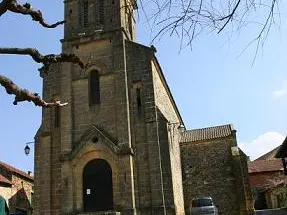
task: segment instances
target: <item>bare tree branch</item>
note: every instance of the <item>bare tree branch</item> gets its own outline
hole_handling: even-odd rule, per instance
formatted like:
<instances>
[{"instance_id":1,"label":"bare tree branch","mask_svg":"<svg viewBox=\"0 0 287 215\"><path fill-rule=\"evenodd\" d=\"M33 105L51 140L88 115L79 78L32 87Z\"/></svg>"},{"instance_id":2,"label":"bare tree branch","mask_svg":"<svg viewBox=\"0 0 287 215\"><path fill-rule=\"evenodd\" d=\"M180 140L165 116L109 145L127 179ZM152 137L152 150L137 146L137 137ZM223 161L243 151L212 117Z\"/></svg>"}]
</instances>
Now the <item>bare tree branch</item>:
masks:
<instances>
[{"instance_id":1,"label":"bare tree branch","mask_svg":"<svg viewBox=\"0 0 287 215\"><path fill-rule=\"evenodd\" d=\"M264 44L266 39L269 33L272 26L273 23L274 25L274 8L277 3L277 0L272 0L271 7L267 17L259 33L256 38L253 39L246 47L241 53L240 56L253 42L257 41L256 49L255 52L252 64L252 66L255 62L256 57L258 53L260 43L262 43L263 46ZM263 35L264 33L265 31L265 35Z\"/></svg>"},{"instance_id":2,"label":"bare tree branch","mask_svg":"<svg viewBox=\"0 0 287 215\"><path fill-rule=\"evenodd\" d=\"M238 31L248 25L253 24L258 30L257 34L253 37L258 40L267 35L270 29L275 23L274 15L280 16L274 11L274 5L278 4L279 0L229 0L153 0L148 4L152 3L155 5L149 5L153 10L147 15L154 25L153 25L151 30L156 32L152 40L153 43L157 38L158 40L165 34L175 34L179 36L180 40L180 48L182 44L183 39L187 40L187 45L192 45L192 43L199 34L204 32L209 33L215 31L219 34L220 33L229 26L229 30L233 32L234 28ZM265 17L271 13L272 18ZM268 27L264 27L266 22ZM148 11L143 8L144 12ZM140 5L143 7L146 5ZM278 6L277 9L279 11Z\"/></svg>"},{"instance_id":3,"label":"bare tree branch","mask_svg":"<svg viewBox=\"0 0 287 215\"><path fill-rule=\"evenodd\" d=\"M52 54L44 56L40 54L38 50L30 48L0 48L0 54L7 54L26 55L30 55L36 63L42 63L44 66L38 69L46 73L48 72L49 68L52 63L67 62L78 64L83 69L85 65L76 55L72 54L65 54L65 53L57 55ZM63 106L67 104L67 103L62 104L60 101L47 102L41 99L41 97L36 93L32 93L25 89L21 89L8 78L4 76L0 75L0 84L5 88L7 93L15 95L15 99L13 103L15 106L19 102L26 101L33 102L37 106L46 107L59 106Z\"/></svg>"},{"instance_id":4,"label":"bare tree branch","mask_svg":"<svg viewBox=\"0 0 287 215\"><path fill-rule=\"evenodd\" d=\"M42 63L43 65L39 70L47 73L52 63L69 62L76 64L78 64L81 68L85 68L85 64L76 55L63 53L57 55L53 54L45 55L41 55L37 49L29 48L0 48L0 54L30 55L36 63ZM33 102L37 106L46 107L59 106L63 106L68 103L63 103L63 104L59 101L46 102L36 93L32 93L25 89L22 89L16 85L13 81L6 77L0 74L0 84L5 88L7 93L15 95L15 99L13 103L15 106L19 102L26 101ZM65 23L64 20L50 25L45 22L42 15L41 11L32 9L31 5L27 3L23 5L19 4L16 0L2 0L0 3L0 16L9 11L20 14L27 15L31 16L33 20L40 23L43 27L48 28L54 28L60 25Z\"/></svg>"},{"instance_id":5,"label":"bare tree branch","mask_svg":"<svg viewBox=\"0 0 287 215\"><path fill-rule=\"evenodd\" d=\"M234 15L234 14L238 7L241 0L238 0L235 6L230 14L226 16L219 19L219 21L221 21L227 19L227 20L224 24L220 29L218 32L219 33L221 32L230 21Z\"/></svg>"},{"instance_id":6,"label":"bare tree branch","mask_svg":"<svg viewBox=\"0 0 287 215\"><path fill-rule=\"evenodd\" d=\"M0 75L0 84L5 88L7 93L9 94L13 94L15 95L15 99L13 103L15 106L19 102L27 101L32 102L37 106L39 106L47 108L55 106L64 106L68 104L69 103L62 103L59 101L45 102L47 101L42 100L40 96L36 93L32 93L25 89L22 89L17 86L13 81L6 77L2 75Z\"/></svg>"},{"instance_id":7,"label":"bare tree branch","mask_svg":"<svg viewBox=\"0 0 287 215\"><path fill-rule=\"evenodd\" d=\"M34 21L38 22L44 27L49 28L53 28L57 27L57 26L65 23L65 21L60 21L53 24L47 24L44 20L43 16L40 10L34 10L29 3L25 3L24 5L19 4L17 1L18 0L3 0L0 4L0 16L6 12L8 10L12 12L21 14L26 15L30 15Z\"/></svg>"},{"instance_id":8,"label":"bare tree branch","mask_svg":"<svg viewBox=\"0 0 287 215\"><path fill-rule=\"evenodd\" d=\"M49 68L51 64L52 63L69 62L77 64L82 68L86 66L85 65L81 60L81 59L74 54L68 54L64 53L56 55L54 54L45 55L41 55L38 50L31 48L0 48L0 54L6 54L25 55L30 55L33 59L35 61L38 63L42 63L44 65L39 70L46 72L48 72Z\"/></svg>"},{"instance_id":9,"label":"bare tree branch","mask_svg":"<svg viewBox=\"0 0 287 215\"><path fill-rule=\"evenodd\" d=\"M29 55L38 63L42 63L44 66L38 69L46 73L48 72L49 68L52 63L69 62L77 64L82 68L85 68L85 64L76 55L72 54L66 54L64 53L57 55L52 54L44 56L40 54L38 50L30 48L0 48L0 54L8 54L25 55ZM37 106L46 107L59 106L63 106L68 104L66 103L62 103L59 101L47 102L42 99L37 93L32 93L25 89L21 89L8 78L4 76L0 75L0 84L5 88L7 93L15 95L15 99L13 103L15 106L19 102L26 101L33 102Z\"/></svg>"},{"instance_id":10,"label":"bare tree branch","mask_svg":"<svg viewBox=\"0 0 287 215\"><path fill-rule=\"evenodd\" d=\"M0 2L0 18L2 14L3 14L8 10L9 6L13 0L2 0L4 1Z\"/></svg>"}]
</instances>

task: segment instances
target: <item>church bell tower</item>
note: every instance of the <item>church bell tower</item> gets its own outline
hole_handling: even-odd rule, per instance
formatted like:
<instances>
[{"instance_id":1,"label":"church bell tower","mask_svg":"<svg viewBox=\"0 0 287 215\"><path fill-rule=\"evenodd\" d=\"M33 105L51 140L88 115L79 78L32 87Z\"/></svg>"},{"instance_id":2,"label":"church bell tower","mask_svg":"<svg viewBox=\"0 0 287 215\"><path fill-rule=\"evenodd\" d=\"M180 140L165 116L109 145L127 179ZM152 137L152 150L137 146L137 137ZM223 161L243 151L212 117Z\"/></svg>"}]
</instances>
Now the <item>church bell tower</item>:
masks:
<instances>
[{"instance_id":1,"label":"church bell tower","mask_svg":"<svg viewBox=\"0 0 287 215\"><path fill-rule=\"evenodd\" d=\"M47 76L43 75L43 97L48 100L55 99L68 102L67 106L61 108L43 109L42 125L36 136L35 177L35 214L43 215L78 214L89 212L112 211L116 214L120 210L127 214L134 214L135 208L133 170L133 153L131 145L129 101L129 96L127 90L127 76L125 54L125 40L135 41L135 21L134 16L135 2L118 0L65 0L65 19L64 38L62 42L62 53L74 53L86 63L86 69L82 69L75 65L69 63L55 64ZM119 191L125 189L125 196Z\"/></svg>"},{"instance_id":2,"label":"church bell tower","mask_svg":"<svg viewBox=\"0 0 287 215\"><path fill-rule=\"evenodd\" d=\"M120 0L65 0L65 18L66 22L65 27L65 40L71 39L79 37L84 37L93 36L97 35L98 40L109 32L110 33L121 30L125 37L129 40L135 41L135 22L134 9L136 9L136 4L135 0L130 0L126 1Z\"/></svg>"},{"instance_id":3,"label":"church bell tower","mask_svg":"<svg viewBox=\"0 0 287 215\"><path fill-rule=\"evenodd\" d=\"M77 65L69 63L61 63L53 64L48 74L43 74L43 98L48 101L54 99L69 103L65 106L42 110L42 124L35 137L35 182L34 209L35 215L76 215L90 214L129 215L162 215L166 214L166 205L170 204L170 211L175 210L171 203L173 198L169 165L160 166L164 158L160 156L160 148L159 125L155 103L152 72L152 59L154 53L152 49L135 43L135 16L136 2L132 0L65 0L65 18L64 37L62 41L62 53L74 53L86 64L86 68L82 69ZM165 136L163 141L168 141L167 134L162 132ZM166 133L166 124L161 124L163 129ZM165 168L166 176L162 175Z\"/></svg>"}]
</instances>

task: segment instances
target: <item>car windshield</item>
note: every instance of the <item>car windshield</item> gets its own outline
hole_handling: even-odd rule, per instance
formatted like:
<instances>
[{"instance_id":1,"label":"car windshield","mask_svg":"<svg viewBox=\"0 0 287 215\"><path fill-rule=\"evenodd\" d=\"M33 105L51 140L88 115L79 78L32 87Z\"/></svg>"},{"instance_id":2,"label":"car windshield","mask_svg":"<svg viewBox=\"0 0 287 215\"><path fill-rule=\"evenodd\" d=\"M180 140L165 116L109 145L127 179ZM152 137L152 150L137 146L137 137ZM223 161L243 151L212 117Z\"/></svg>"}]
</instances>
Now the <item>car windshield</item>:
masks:
<instances>
[{"instance_id":1,"label":"car windshield","mask_svg":"<svg viewBox=\"0 0 287 215\"><path fill-rule=\"evenodd\" d=\"M212 200L210 199L196 199L192 201L192 207L201 207L208 206L212 206Z\"/></svg>"}]
</instances>

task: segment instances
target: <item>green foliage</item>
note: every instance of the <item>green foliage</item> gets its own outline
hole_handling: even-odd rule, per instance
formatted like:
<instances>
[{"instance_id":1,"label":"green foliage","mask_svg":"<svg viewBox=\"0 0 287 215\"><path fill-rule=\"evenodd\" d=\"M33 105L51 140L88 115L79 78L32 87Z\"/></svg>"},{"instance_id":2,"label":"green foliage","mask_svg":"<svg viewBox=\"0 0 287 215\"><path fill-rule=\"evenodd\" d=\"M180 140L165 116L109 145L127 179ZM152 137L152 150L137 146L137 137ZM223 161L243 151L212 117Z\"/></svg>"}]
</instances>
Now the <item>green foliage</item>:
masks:
<instances>
[{"instance_id":1,"label":"green foliage","mask_svg":"<svg viewBox=\"0 0 287 215\"><path fill-rule=\"evenodd\" d=\"M280 188L279 188L277 196L278 204L278 205L280 208L283 207L287 207L287 188L285 184L284 186L283 186Z\"/></svg>"}]
</instances>

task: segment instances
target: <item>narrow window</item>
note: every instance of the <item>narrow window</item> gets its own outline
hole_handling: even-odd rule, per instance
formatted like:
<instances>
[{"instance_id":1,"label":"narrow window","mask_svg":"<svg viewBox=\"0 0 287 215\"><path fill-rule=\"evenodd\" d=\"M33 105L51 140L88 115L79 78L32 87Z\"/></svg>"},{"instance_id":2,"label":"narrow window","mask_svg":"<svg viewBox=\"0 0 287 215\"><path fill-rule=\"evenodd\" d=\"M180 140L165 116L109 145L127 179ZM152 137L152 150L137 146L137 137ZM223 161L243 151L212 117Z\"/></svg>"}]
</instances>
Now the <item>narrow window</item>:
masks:
<instances>
[{"instance_id":1,"label":"narrow window","mask_svg":"<svg viewBox=\"0 0 287 215\"><path fill-rule=\"evenodd\" d=\"M61 107L57 106L55 108L55 115L54 124L57 129L60 125L60 108Z\"/></svg>"},{"instance_id":2,"label":"narrow window","mask_svg":"<svg viewBox=\"0 0 287 215\"><path fill-rule=\"evenodd\" d=\"M142 107L141 94L141 90L142 89L138 88L136 90L136 95L137 109L137 115L140 115L138 116L142 115Z\"/></svg>"},{"instance_id":3,"label":"narrow window","mask_svg":"<svg viewBox=\"0 0 287 215\"><path fill-rule=\"evenodd\" d=\"M104 23L104 0L99 0L99 24L103 25Z\"/></svg>"},{"instance_id":4,"label":"narrow window","mask_svg":"<svg viewBox=\"0 0 287 215\"><path fill-rule=\"evenodd\" d=\"M90 105L96 104L100 104L100 89L99 76L99 72L97 71L91 71L90 76L89 86L90 100Z\"/></svg>"},{"instance_id":5,"label":"narrow window","mask_svg":"<svg viewBox=\"0 0 287 215\"><path fill-rule=\"evenodd\" d=\"M85 0L83 4L83 26L86 27L88 26L88 21L89 15L88 11L89 9L89 5L87 0Z\"/></svg>"}]
</instances>

